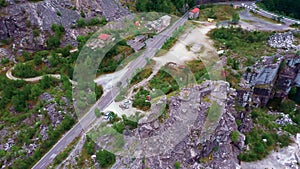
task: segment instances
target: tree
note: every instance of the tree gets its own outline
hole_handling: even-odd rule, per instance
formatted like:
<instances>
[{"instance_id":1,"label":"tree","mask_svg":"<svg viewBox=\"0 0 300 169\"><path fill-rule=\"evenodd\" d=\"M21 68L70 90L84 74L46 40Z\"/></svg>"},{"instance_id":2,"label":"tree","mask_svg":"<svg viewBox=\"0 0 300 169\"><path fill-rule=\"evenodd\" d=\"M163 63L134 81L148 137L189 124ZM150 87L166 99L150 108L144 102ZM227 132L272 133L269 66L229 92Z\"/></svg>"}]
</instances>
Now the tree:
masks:
<instances>
[{"instance_id":1,"label":"tree","mask_svg":"<svg viewBox=\"0 0 300 169\"><path fill-rule=\"evenodd\" d=\"M95 114L97 118L101 117L101 113L99 109L97 107L94 111Z\"/></svg>"},{"instance_id":2,"label":"tree","mask_svg":"<svg viewBox=\"0 0 300 169\"><path fill-rule=\"evenodd\" d=\"M289 99L295 100L295 98L297 91L297 87L294 86L292 87L291 88L288 95Z\"/></svg>"},{"instance_id":3,"label":"tree","mask_svg":"<svg viewBox=\"0 0 300 169\"><path fill-rule=\"evenodd\" d=\"M114 112L110 112L108 115L109 122L112 123L116 122L117 121L117 117L118 117Z\"/></svg>"},{"instance_id":4,"label":"tree","mask_svg":"<svg viewBox=\"0 0 300 169\"><path fill-rule=\"evenodd\" d=\"M87 100L88 104L92 104L95 103L96 99L96 94L93 92L89 93L87 96Z\"/></svg>"},{"instance_id":5,"label":"tree","mask_svg":"<svg viewBox=\"0 0 300 169\"><path fill-rule=\"evenodd\" d=\"M29 97L32 101L33 100L37 97L42 94L43 91L42 90L40 85L38 84L34 85L33 85L31 89L31 93Z\"/></svg>"},{"instance_id":6,"label":"tree","mask_svg":"<svg viewBox=\"0 0 300 169\"><path fill-rule=\"evenodd\" d=\"M51 28L54 33L55 31L55 35L58 35L56 36L61 37L61 34L62 36L65 31L64 27L62 25L52 24Z\"/></svg>"},{"instance_id":7,"label":"tree","mask_svg":"<svg viewBox=\"0 0 300 169\"><path fill-rule=\"evenodd\" d=\"M27 106L26 97L23 92L19 92L14 96L12 98L12 103L14 107L14 108L17 112L21 112L24 111Z\"/></svg>"},{"instance_id":8,"label":"tree","mask_svg":"<svg viewBox=\"0 0 300 169\"><path fill-rule=\"evenodd\" d=\"M43 76L41 82L40 80L40 85L42 89L46 89L51 88L49 87L54 84L52 83L56 80L49 76Z\"/></svg>"},{"instance_id":9,"label":"tree","mask_svg":"<svg viewBox=\"0 0 300 169\"><path fill-rule=\"evenodd\" d=\"M86 105L83 101L79 100L77 102L77 107L82 110L84 110L86 107Z\"/></svg>"},{"instance_id":10,"label":"tree","mask_svg":"<svg viewBox=\"0 0 300 169\"><path fill-rule=\"evenodd\" d=\"M280 111L282 111L287 114L292 114L290 113L294 112L296 106L294 102L290 100L287 100L282 102L280 107Z\"/></svg>"},{"instance_id":11,"label":"tree","mask_svg":"<svg viewBox=\"0 0 300 169\"><path fill-rule=\"evenodd\" d=\"M108 167L115 163L116 159L116 156L112 153L106 150L99 150L96 154L96 159L99 163L100 167Z\"/></svg>"},{"instance_id":12,"label":"tree","mask_svg":"<svg viewBox=\"0 0 300 169\"><path fill-rule=\"evenodd\" d=\"M34 66L32 64L28 63L22 64L24 63L18 63L15 68L13 72L14 75L18 77L25 78L33 77L37 75L38 73L34 68Z\"/></svg>"},{"instance_id":13,"label":"tree","mask_svg":"<svg viewBox=\"0 0 300 169\"><path fill-rule=\"evenodd\" d=\"M57 54L53 54L50 58L49 61L52 67L55 67L60 63L60 59L58 55Z\"/></svg>"},{"instance_id":14,"label":"tree","mask_svg":"<svg viewBox=\"0 0 300 169\"><path fill-rule=\"evenodd\" d=\"M38 54L37 53L34 57L34 64L37 66L41 64L42 62L42 56Z\"/></svg>"},{"instance_id":15,"label":"tree","mask_svg":"<svg viewBox=\"0 0 300 169\"><path fill-rule=\"evenodd\" d=\"M48 48L53 49L58 48L60 45L60 41L59 37L55 36L52 36L48 38L46 42Z\"/></svg>"},{"instance_id":16,"label":"tree","mask_svg":"<svg viewBox=\"0 0 300 169\"><path fill-rule=\"evenodd\" d=\"M232 23L234 24L238 24L240 19L240 18L238 13L234 13L232 16Z\"/></svg>"},{"instance_id":17,"label":"tree","mask_svg":"<svg viewBox=\"0 0 300 169\"><path fill-rule=\"evenodd\" d=\"M95 150L95 144L93 140L88 136L87 135L86 140L84 145L84 149L86 149L86 150L89 155L93 155Z\"/></svg>"}]
</instances>

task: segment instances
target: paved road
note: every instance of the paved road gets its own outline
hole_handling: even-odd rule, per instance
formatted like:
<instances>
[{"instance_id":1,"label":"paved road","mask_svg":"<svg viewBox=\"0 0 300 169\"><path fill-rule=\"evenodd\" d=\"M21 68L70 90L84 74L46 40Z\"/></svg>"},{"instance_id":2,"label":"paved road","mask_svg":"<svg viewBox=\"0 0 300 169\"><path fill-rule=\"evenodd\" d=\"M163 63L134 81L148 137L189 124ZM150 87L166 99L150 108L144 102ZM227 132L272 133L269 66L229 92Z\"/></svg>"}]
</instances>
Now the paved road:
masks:
<instances>
[{"instance_id":1,"label":"paved road","mask_svg":"<svg viewBox=\"0 0 300 169\"><path fill-rule=\"evenodd\" d=\"M97 106L101 110L105 109L109 105L113 102L114 98L120 93L119 88L113 87L112 89L102 96L90 110L90 111L85 114L74 127L67 132L40 160L33 167L33 169L42 169L47 167L53 160L57 154L64 150L67 146L69 144L77 137L82 133L88 129L91 124L95 121L96 117L93 111ZM129 68L125 74L127 76L122 77L120 81L121 81L123 86L127 86L127 79L131 77L137 68L142 68L147 65L146 58L152 58L156 54L157 50L161 48L166 40L167 40L178 27L183 25L188 19L188 13L187 13L165 31L154 37L154 39L149 45L143 55L138 58L130 63Z\"/></svg>"},{"instance_id":2,"label":"paved road","mask_svg":"<svg viewBox=\"0 0 300 169\"><path fill-rule=\"evenodd\" d=\"M260 8L253 2L244 2L246 3L241 3L242 6L251 10L262 16L266 17L271 19L280 17L279 15L266 11ZM286 23L284 24L291 25L296 23L300 24L300 21L298 20L285 17L284 16L281 20L281 22Z\"/></svg>"},{"instance_id":3,"label":"paved road","mask_svg":"<svg viewBox=\"0 0 300 169\"><path fill-rule=\"evenodd\" d=\"M263 19L257 17L251 14L250 14L249 10L244 10L239 13L240 15L240 19L241 19L239 24L245 29L256 30L274 31L282 31L291 29L288 25L284 24L278 24L271 22L269 22Z\"/></svg>"},{"instance_id":4,"label":"paved road","mask_svg":"<svg viewBox=\"0 0 300 169\"><path fill-rule=\"evenodd\" d=\"M275 14L264 10L258 7L255 3L255 1L242 1L232 2L228 1L230 2L226 2L214 3L217 4L224 4L228 5L231 4L241 6L253 11L260 15L271 19L279 17L279 16ZM281 21L288 25L290 25L296 23L300 24L300 20L293 19L284 17L283 18Z\"/></svg>"}]
</instances>

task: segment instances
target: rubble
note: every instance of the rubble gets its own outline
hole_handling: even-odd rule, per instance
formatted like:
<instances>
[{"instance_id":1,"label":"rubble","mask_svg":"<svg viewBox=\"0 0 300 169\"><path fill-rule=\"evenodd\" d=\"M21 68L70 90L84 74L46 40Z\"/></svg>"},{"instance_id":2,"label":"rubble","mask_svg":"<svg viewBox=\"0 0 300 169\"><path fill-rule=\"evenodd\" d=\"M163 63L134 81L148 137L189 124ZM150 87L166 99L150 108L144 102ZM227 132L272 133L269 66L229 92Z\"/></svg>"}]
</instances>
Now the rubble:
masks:
<instances>
[{"instance_id":1,"label":"rubble","mask_svg":"<svg viewBox=\"0 0 300 169\"><path fill-rule=\"evenodd\" d=\"M280 118L276 119L275 123L281 125L285 126L286 125L293 125L294 123L291 118L290 118L288 114L285 114L281 112L282 113L277 113L275 114L280 115Z\"/></svg>"},{"instance_id":2,"label":"rubble","mask_svg":"<svg viewBox=\"0 0 300 169\"><path fill-rule=\"evenodd\" d=\"M269 37L268 43L269 45L270 46L274 48L283 49L296 49L296 46L293 44L294 40L294 36L292 32L290 30L289 32L279 33L277 33Z\"/></svg>"}]
</instances>

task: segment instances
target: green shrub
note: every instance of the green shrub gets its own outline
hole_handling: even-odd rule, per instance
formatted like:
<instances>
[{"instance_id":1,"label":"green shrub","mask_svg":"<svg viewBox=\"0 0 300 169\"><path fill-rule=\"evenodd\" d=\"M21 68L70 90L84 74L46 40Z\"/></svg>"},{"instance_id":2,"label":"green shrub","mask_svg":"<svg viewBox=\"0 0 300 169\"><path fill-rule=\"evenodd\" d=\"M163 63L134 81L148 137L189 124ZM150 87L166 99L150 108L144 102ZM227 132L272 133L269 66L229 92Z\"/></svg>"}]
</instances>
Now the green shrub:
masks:
<instances>
[{"instance_id":1,"label":"green shrub","mask_svg":"<svg viewBox=\"0 0 300 169\"><path fill-rule=\"evenodd\" d=\"M181 163L178 161L177 160L174 164L175 169L180 169Z\"/></svg>"},{"instance_id":2,"label":"green shrub","mask_svg":"<svg viewBox=\"0 0 300 169\"><path fill-rule=\"evenodd\" d=\"M77 20L77 26L81 28L85 26L86 24L84 19L82 18L81 18Z\"/></svg>"},{"instance_id":3,"label":"green shrub","mask_svg":"<svg viewBox=\"0 0 300 169\"><path fill-rule=\"evenodd\" d=\"M106 150L99 150L96 154L96 159L99 163L100 167L108 167L115 163L116 159L116 156L112 153Z\"/></svg>"},{"instance_id":4,"label":"green shrub","mask_svg":"<svg viewBox=\"0 0 300 169\"><path fill-rule=\"evenodd\" d=\"M145 111L150 109L151 105L151 103L146 101L146 97L151 94L150 93L150 92L142 88L141 88L137 94L136 93L135 98L133 102L132 106Z\"/></svg>"},{"instance_id":5,"label":"green shrub","mask_svg":"<svg viewBox=\"0 0 300 169\"><path fill-rule=\"evenodd\" d=\"M3 60L2 58L1 64L5 64L9 63L9 59L8 58L4 58Z\"/></svg>"},{"instance_id":6,"label":"green shrub","mask_svg":"<svg viewBox=\"0 0 300 169\"><path fill-rule=\"evenodd\" d=\"M38 37L40 34L40 30L38 29L34 29L33 31L33 35L34 37Z\"/></svg>"},{"instance_id":7,"label":"green shrub","mask_svg":"<svg viewBox=\"0 0 300 169\"><path fill-rule=\"evenodd\" d=\"M9 6L8 5L8 4L6 0L0 0L0 8L3 7Z\"/></svg>"},{"instance_id":8,"label":"green shrub","mask_svg":"<svg viewBox=\"0 0 300 169\"><path fill-rule=\"evenodd\" d=\"M48 38L46 42L48 48L53 49L58 48L59 47L61 42L60 43L60 38L56 36L52 36Z\"/></svg>"},{"instance_id":9,"label":"green shrub","mask_svg":"<svg viewBox=\"0 0 300 169\"><path fill-rule=\"evenodd\" d=\"M239 136L239 132L237 131L232 131L231 134L231 140L236 143L237 141L238 143Z\"/></svg>"},{"instance_id":10,"label":"green shrub","mask_svg":"<svg viewBox=\"0 0 300 169\"><path fill-rule=\"evenodd\" d=\"M97 118L98 116L98 118L101 117L101 113L99 109L97 107L94 111L94 112Z\"/></svg>"}]
</instances>

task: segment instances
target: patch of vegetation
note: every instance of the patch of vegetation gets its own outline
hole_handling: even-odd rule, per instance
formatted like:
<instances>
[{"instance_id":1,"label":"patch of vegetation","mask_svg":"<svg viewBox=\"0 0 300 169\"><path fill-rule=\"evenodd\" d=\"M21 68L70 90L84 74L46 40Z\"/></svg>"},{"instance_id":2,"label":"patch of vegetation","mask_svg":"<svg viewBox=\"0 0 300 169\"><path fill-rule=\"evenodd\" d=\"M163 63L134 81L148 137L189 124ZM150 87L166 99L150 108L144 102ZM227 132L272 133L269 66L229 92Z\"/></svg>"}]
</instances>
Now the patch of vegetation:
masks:
<instances>
[{"instance_id":1,"label":"patch of vegetation","mask_svg":"<svg viewBox=\"0 0 300 169\"><path fill-rule=\"evenodd\" d=\"M271 34L270 32L254 31L248 31L241 28L236 28L230 27L232 28L225 28L215 29L210 32L209 35L214 41L215 39L215 46L218 48L226 48L224 49L230 50L230 55L234 58L238 57L238 59L245 57L247 58L246 66L250 66L252 57L253 58L258 58L262 56L264 54L272 52L274 50L266 45L268 43L266 43L268 39Z\"/></svg>"},{"instance_id":2,"label":"patch of vegetation","mask_svg":"<svg viewBox=\"0 0 300 169\"><path fill-rule=\"evenodd\" d=\"M289 134L285 133L281 134L277 134L277 131L279 127L275 122L276 117L273 115L267 114L267 111L263 109L256 109L252 111L252 118L255 124L255 128L251 132L246 134L246 138L245 142L250 148L250 150L246 151L245 151L238 156L240 160L249 162L252 161L260 160L267 156L268 154L278 146L283 147L288 146L291 142L291 140Z\"/></svg>"},{"instance_id":3,"label":"patch of vegetation","mask_svg":"<svg viewBox=\"0 0 300 169\"><path fill-rule=\"evenodd\" d=\"M33 53L23 52L22 57L17 58L19 62L21 62L28 61L24 63L25 64L20 63L16 65L14 70L13 71L13 75L18 76L16 77L27 78L32 77L49 74L65 74L69 77L71 78L73 74L73 67L79 53L79 52L70 53L71 46L67 46L63 48L56 48L55 50L49 51L40 51ZM45 61L47 61L47 65L46 63Z\"/></svg>"},{"instance_id":4,"label":"patch of vegetation","mask_svg":"<svg viewBox=\"0 0 300 169\"><path fill-rule=\"evenodd\" d=\"M134 50L129 46L127 44L125 40L121 40L123 41L120 41L108 51L105 55L105 56L101 62L97 71L98 75L105 73L111 73L117 70L117 69L123 61L133 53L134 53Z\"/></svg>"},{"instance_id":5,"label":"patch of vegetation","mask_svg":"<svg viewBox=\"0 0 300 169\"><path fill-rule=\"evenodd\" d=\"M233 13L231 21L233 24L238 24L240 19L239 14L235 12L236 13Z\"/></svg>"},{"instance_id":6,"label":"patch of vegetation","mask_svg":"<svg viewBox=\"0 0 300 169\"><path fill-rule=\"evenodd\" d=\"M231 27L229 28L225 28L215 29L210 32L209 35L215 42L214 44L217 49L222 49L226 51L224 55L227 56L227 67L225 67L226 77L227 81L232 85L238 87L237 85L240 80L242 74L244 73L242 68L240 71L240 67L252 66L255 62L258 59L262 56L271 54L277 50L267 46L267 41L272 32L252 31L248 31L241 28L235 28Z\"/></svg>"},{"instance_id":7,"label":"patch of vegetation","mask_svg":"<svg viewBox=\"0 0 300 169\"><path fill-rule=\"evenodd\" d=\"M179 89L179 86L174 78L168 73L162 69L149 81L149 87L152 89L157 89L161 90L164 94L168 94Z\"/></svg>"},{"instance_id":8,"label":"patch of vegetation","mask_svg":"<svg viewBox=\"0 0 300 169\"><path fill-rule=\"evenodd\" d=\"M300 28L300 24L296 23L293 24L289 26L293 27L291 28L295 28L299 29Z\"/></svg>"},{"instance_id":9,"label":"patch of vegetation","mask_svg":"<svg viewBox=\"0 0 300 169\"><path fill-rule=\"evenodd\" d=\"M83 146L84 152L85 150L87 154L91 156L92 155L96 152L95 151L96 146L94 141L87 135L86 140Z\"/></svg>"},{"instance_id":10,"label":"patch of vegetation","mask_svg":"<svg viewBox=\"0 0 300 169\"><path fill-rule=\"evenodd\" d=\"M40 30L37 28L35 28L35 30L34 28L32 32L34 37L38 37L40 34Z\"/></svg>"},{"instance_id":11,"label":"patch of vegetation","mask_svg":"<svg viewBox=\"0 0 300 169\"><path fill-rule=\"evenodd\" d=\"M91 135L87 135L86 138L86 140L84 144L81 152L79 157L76 159L77 163L77 166L81 168L87 168L85 167L87 164L87 160L90 164L92 161L91 156L95 154L96 150L96 145L94 141L90 136Z\"/></svg>"},{"instance_id":12,"label":"patch of vegetation","mask_svg":"<svg viewBox=\"0 0 300 169\"><path fill-rule=\"evenodd\" d=\"M191 70L197 82L200 83L204 81L205 79L209 79L209 75L207 71L205 66L201 60L192 60L194 61L189 61L187 64L187 65Z\"/></svg>"},{"instance_id":13,"label":"patch of vegetation","mask_svg":"<svg viewBox=\"0 0 300 169\"><path fill-rule=\"evenodd\" d=\"M77 26L81 28L86 26L90 27L88 26L103 26L107 24L108 23L104 16L100 17L102 18L95 17L90 19L86 21L85 19L81 18L77 20Z\"/></svg>"},{"instance_id":14,"label":"patch of vegetation","mask_svg":"<svg viewBox=\"0 0 300 169\"><path fill-rule=\"evenodd\" d=\"M80 12L81 17L84 18L86 17L86 15L84 11L82 9Z\"/></svg>"},{"instance_id":15,"label":"patch of vegetation","mask_svg":"<svg viewBox=\"0 0 300 169\"><path fill-rule=\"evenodd\" d=\"M15 67L13 73L14 76L22 78L27 78L34 77L40 75L36 69L35 71L35 68L33 64L31 63L18 63Z\"/></svg>"},{"instance_id":16,"label":"patch of vegetation","mask_svg":"<svg viewBox=\"0 0 300 169\"><path fill-rule=\"evenodd\" d=\"M199 17L199 20L203 21L207 21L208 18L211 18L216 20L217 21L231 20L233 15L238 14L236 13L240 10L238 9L234 9L232 6L228 5L222 5L206 4L202 4L204 5L200 5L201 13Z\"/></svg>"},{"instance_id":17,"label":"patch of vegetation","mask_svg":"<svg viewBox=\"0 0 300 169\"><path fill-rule=\"evenodd\" d=\"M45 101L39 100L39 96L46 90L58 100L64 95L66 96L68 91L72 90L71 86L63 90L56 86L66 83L63 78L62 81L48 77L44 77L39 83L27 83L23 81L16 81L8 80L3 74L0 78L1 85L0 86L1 95L0 104L0 114L3 126L8 133L19 131L16 139L14 145L15 148L9 153L5 153L5 158L1 158L0 163L3 164L3 160L17 159L13 163L12 168L29 168L47 152L57 141L63 133L71 128L75 122L75 119L69 114L65 114L64 118L56 128L51 127L50 116L44 111L38 111L46 104ZM28 145L32 143L33 138L39 138L40 142L40 146L29 156L25 153L16 153L22 151L22 147L24 144ZM50 126L48 132L48 139L43 142L40 137L41 125ZM33 119L30 126L28 125L25 119ZM44 119L34 118L38 115L42 115ZM7 135L2 137L6 140ZM59 100L58 104L62 104ZM67 111L71 111L68 107ZM11 112L12 108L14 113Z\"/></svg>"},{"instance_id":18,"label":"patch of vegetation","mask_svg":"<svg viewBox=\"0 0 300 169\"><path fill-rule=\"evenodd\" d=\"M1 64L4 65L10 62L11 61L7 58L5 58L1 60Z\"/></svg>"},{"instance_id":19,"label":"patch of vegetation","mask_svg":"<svg viewBox=\"0 0 300 169\"><path fill-rule=\"evenodd\" d=\"M8 6L8 2L5 0L0 0L0 8Z\"/></svg>"},{"instance_id":20,"label":"patch of vegetation","mask_svg":"<svg viewBox=\"0 0 300 169\"><path fill-rule=\"evenodd\" d=\"M65 32L65 30L63 26L61 25L53 24L51 28L54 33L55 33L54 36L51 36L47 39L46 43L48 48L50 49L54 49L59 47L60 45L60 40L64 34Z\"/></svg>"},{"instance_id":21,"label":"patch of vegetation","mask_svg":"<svg viewBox=\"0 0 300 169\"><path fill-rule=\"evenodd\" d=\"M152 73L152 68L150 67L148 67L143 70L139 72L131 79L130 84L132 85L136 84L140 82L144 79L148 78Z\"/></svg>"},{"instance_id":22,"label":"patch of vegetation","mask_svg":"<svg viewBox=\"0 0 300 169\"><path fill-rule=\"evenodd\" d=\"M116 130L118 133L123 134L123 133L126 128L130 130L132 130L138 127L138 119L135 121L133 121L133 120L126 117L126 115L123 115L122 117L122 121L116 122L114 123L112 128Z\"/></svg>"},{"instance_id":23,"label":"patch of vegetation","mask_svg":"<svg viewBox=\"0 0 300 169\"><path fill-rule=\"evenodd\" d=\"M96 154L96 160L98 161L101 168L104 167L105 167L105 168L110 166L114 164L116 161L116 156L112 153L106 150L99 150Z\"/></svg>"},{"instance_id":24,"label":"patch of vegetation","mask_svg":"<svg viewBox=\"0 0 300 169\"><path fill-rule=\"evenodd\" d=\"M101 117L102 114L98 108L97 107L94 111L95 114L97 118Z\"/></svg>"},{"instance_id":25,"label":"patch of vegetation","mask_svg":"<svg viewBox=\"0 0 300 169\"><path fill-rule=\"evenodd\" d=\"M177 160L174 164L175 169L180 169L181 163L178 161Z\"/></svg>"},{"instance_id":26,"label":"patch of vegetation","mask_svg":"<svg viewBox=\"0 0 300 169\"><path fill-rule=\"evenodd\" d=\"M52 163L54 165L50 165L52 166L48 168L56 168L54 167L60 164L68 157L70 153L73 149L79 140L79 138L77 138L69 144L65 150L64 150L55 157Z\"/></svg>"},{"instance_id":27,"label":"patch of vegetation","mask_svg":"<svg viewBox=\"0 0 300 169\"><path fill-rule=\"evenodd\" d=\"M136 10L140 12L149 12L153 11L166 13L177 14L181 12L181 10L183 14L186 11L182 11L183 6L187 3L190 6L188 7L192 7L196 5L196 0L137 0L136 3Z\"/></svg>"},{"instance_id":28,"label":"patch of vegetation","mask_svg":"<svg viewBox=\"0 0 300 169\"><path fill-rule=\"evenodd\" d=\"M57 11L57 15L59 16L63 16L62 15L60 11Z\"/></svg>"},{"instance_id":29,"label":"patch of vegetation","mask_svg":"<svg viewBox=\"0 0 300 169\"><path fill-rule=\"evenodd\" d=\"M14 38L12 37L8 37L10 38L2 39L0 41L1 43L0 44L3 43L1 44L7 45L11 44L13 42Z\"/></svg>"},{"instance_id":30,"label":"patch of vegetation","mask_svg":"<svg viewBox=\"0 0 300 169\"><path fill-rule=\"evenodd\" d=\"M118 102L119 102L125 99L125 96L129 88L128 87L122 88L124 87L120 87L120 91L119 95L116 96L115 101Z\"/></svg>"},{"instance_id":31,"label":"patch of vegetation","mask_svg":"<svg viewBox=\"0 0 300 169\"><path fill-rule=\"evenodd\" d=\"M239 137L239 132L237 131L232 131L231 134L231 140L236 143L238 141Z\"/></svg>"},{"instance_id":32,"label":"patch of vegetation","mask_svg":"<svg viewBox=\"0 0 300 169\"><path fill-rule=\"evenodd\" d=\"M144 89L145 88L140 88L138 93L135 96L135 98L133 102L132 106L144 111L146 111L150 109L151 108L151 104L150 102L146 100L146 97L150 95L150 92Z\"/></svg>"},{"instance_id":33,"label":"patch of vegetation","mask_svg":"<svg viewBox=\"0 0 300 169\"><path fill-rule=\"evenodd\" d=\"M183 26L179 26L177 30L173 32L172 36L168 39L166 41L162 47L162 50L168 50L173 47L176 42L177 42L178 38L184 31L185 30Z\"/></svg>"}]
</instances>

